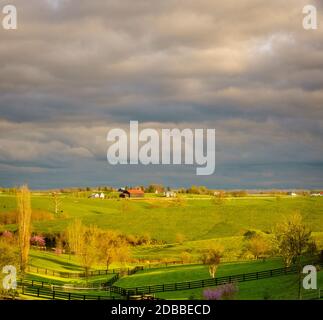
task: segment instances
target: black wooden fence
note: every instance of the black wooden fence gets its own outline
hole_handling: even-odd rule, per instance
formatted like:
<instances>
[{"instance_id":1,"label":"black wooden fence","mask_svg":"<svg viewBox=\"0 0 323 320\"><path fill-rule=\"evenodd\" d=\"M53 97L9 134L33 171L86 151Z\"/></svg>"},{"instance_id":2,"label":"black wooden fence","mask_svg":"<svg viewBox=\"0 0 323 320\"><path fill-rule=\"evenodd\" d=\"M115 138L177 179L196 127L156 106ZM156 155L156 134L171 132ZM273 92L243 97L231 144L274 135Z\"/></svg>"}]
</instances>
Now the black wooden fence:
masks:
<instances>
[{"instance_id":1,"label":"black wooden fence","mask_svg":"<svg viewBox=\"0 0 323 320\"><path fill-rule=\"evenodd\" d=\"M216 286L227 283L236 282L242 282L262 279L297 273L297 268L295 265L291 267L279 268L268 270L220 277L208 279L163 284L125 288L112 285L123 275L131 275L146 268L142 266L138 266L131 269L129 268L91 271L88 276L115 274L111 279L103 283L97 284L98 287L108 290L112 293L127 297L134 295L140 295L151 294L159 292L176 291ZM69 292L61 292L54 290L55 286L51 283L41 281L29 280L24 280L23 287L36 295L41 294L49 296L49 292L55 291L54 296L58 292L58 298L60 293L66 298L70 299L68 293ZM30 266L29 265L27 271L32 272L43 273L64 278L81 278L86 276L84 272L80 273L74 273L62 272ZM70 293L79 298L84 298L84 295ZM323 262L321 262L316 264L323 268Z\"/></svg>"},{"instance_id":2,"label":"black wooden fence","mask_svg":"<svg viewBox=\"0 0 323 320\"><path fill-rule=\"evenodd\" d=\"M35 286L26 286L22 285L22 294L27 295L35 296L35 297L54 300L108 300L115 299L115 296L99 295L79 294L75 293L60 291L52 290L48 288Z\"/></svg>"},{"instance_id":3,"label":"black wooden fence","mask_svg":"<svg viewBox=\"0 0 323 320\"><path fill-rule=\"evenodd\" d=\"M37 266L28 265L26 271L29 273L34 273L41 274L58 277L63 278L82 278L98 276L103 275L113 274L126 275L130 275L140 270L142 270L145 268L143 266L139 266L132 268L117 268L106 270L94 270L90 271L86 274L85 272L70 272L58 271L46 268L36 267Z\"/></svg>"},{"instance_id":4,"label":"black wooden fence","mask_svg":"<svg viewBox=\"0 0 323 320\"><path fill-rule=\"evenodd\" d=\"M148 286L144 286L128 288L122 288L115 286L110 286L110 291L122 295L130 296L135 295L150 294L159 292L176 291L186 290L199 288L216 286L221 285L226 283L237 282L241 282L264 279L267 278L280 276L284 275L295 274L297 273L297 266L290 267L280 268L268 270L235 275L226 276L208 279L181 282L161 284ZM323 267L323 262L317 264L321 267Z\"/></svg>"}]
</instances>

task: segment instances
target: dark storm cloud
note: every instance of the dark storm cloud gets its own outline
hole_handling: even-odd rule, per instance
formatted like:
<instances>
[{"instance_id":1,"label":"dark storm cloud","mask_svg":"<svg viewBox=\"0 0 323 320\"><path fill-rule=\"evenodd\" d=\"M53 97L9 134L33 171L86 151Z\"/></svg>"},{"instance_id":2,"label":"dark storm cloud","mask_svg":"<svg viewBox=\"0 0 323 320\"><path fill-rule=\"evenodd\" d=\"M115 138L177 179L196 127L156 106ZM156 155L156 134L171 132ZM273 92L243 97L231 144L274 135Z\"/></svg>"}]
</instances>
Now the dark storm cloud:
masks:
<instances>
[{"instance_id":1,"label":"dark storm cloud","mask_svg":"<svg viewBox=\"0 0 323 320\"><path fill-rule=\"evenodd\" d=\"M0 142L0 175L5 185L17 180L15 175L24 176L35 186L49 184L79 184L84 178L91 184L97 184L102 171L114 176L116 184L129 178L124 169L106 171L107 164L104 160L107 146L105 139L108 128L126 127L129 120L136 120L156 128L178 127L185 128L215 128L217 133L217 159L220 170L214 179L223 185L269 186L273 184L317 186L322 164L323 80L323 29L305 31L302 27L302 8L308 2L304 0L272 1L248 0L213 1L209 0L124 1L22 0L11 0L18 10L18 31L10 32L0 29ZM168 170L139 168L133 180L150 181L151 171L157 179L178 185L194 183L195 179L210 186L216 184L213 178L196 178L192 169ZM279 179L283 166L290 168L287 175ZM323 9L321 1L315 1L321 18ZM53 172L56 168L59 172L54 179ZM306 165L312 167L306 174ZM70 183L63 182L68 175Z\"/></svg>"}]
</instances>

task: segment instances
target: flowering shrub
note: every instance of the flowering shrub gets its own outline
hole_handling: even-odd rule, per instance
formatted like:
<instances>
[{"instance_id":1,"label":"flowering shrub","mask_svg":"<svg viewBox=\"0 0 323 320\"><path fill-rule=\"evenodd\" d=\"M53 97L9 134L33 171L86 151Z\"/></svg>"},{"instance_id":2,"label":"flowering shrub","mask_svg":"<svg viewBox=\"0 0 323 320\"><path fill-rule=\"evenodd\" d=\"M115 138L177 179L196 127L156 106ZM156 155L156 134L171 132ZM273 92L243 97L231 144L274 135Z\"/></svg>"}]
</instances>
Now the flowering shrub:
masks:
<instances>
[{"instance_id":1,"label":"flowering shrub","mask_svg":"<svg viewBox=\"0 0 323 320\"><path fill-rule=\"evenodd\" d=\"M13 233L9 231L5 231L2 233L2 237L6 239L12 239L13 237Z\"/></svg>"},{"instance_id":2,"label":"flowering shrub","mask_svg":"<svg viewBox=\"0 0 323 320\"><path fill-rule=\"evenodd\" d=\"M214 289L206 289L203 291L203 295L206 300L229 300L233 299L235 294L238 292L238 288L236 284L234 283L226 283L228 284L221 285Z\"/></svg>"},{"instance_id":3,"label":"flowering shrub","mask_svg":"<svg viewBox=\"0 0 323 320\"><path fill-rule=\"evenodd\" d=\"M36 235L36 236L31 237L31 240L30 241L32 245L35 245L39 247L44 247L46 243L44 237Z\"/></svg>"}]
</instances>

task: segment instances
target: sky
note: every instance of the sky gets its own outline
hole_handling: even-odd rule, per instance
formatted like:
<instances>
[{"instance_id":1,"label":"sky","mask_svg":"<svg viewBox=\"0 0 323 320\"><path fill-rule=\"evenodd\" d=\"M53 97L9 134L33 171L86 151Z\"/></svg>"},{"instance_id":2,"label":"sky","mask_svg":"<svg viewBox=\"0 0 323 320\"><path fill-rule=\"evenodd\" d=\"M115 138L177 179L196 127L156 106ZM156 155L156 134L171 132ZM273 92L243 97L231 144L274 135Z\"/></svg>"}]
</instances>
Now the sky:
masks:
<instances>
[{"instance_id":1,"label":"sky","mask_svg":"<svg viewBox=\"0 0 323 320\"><path fill-rule=\"evenodd\" d=\"M9 31L0 28L0 186L8 187L26 183L33 189L105 185L119 186L158 183L173 187L201 185L217 189L323 188L323 2L318 0L238 0L176 0L109 0L105 1L65 0L0 0L0 8L9 3L18 7L18 29ZM142 127L159 129L166 128L214 128L216 132L215 157L215 174L208 176L196 176L195 166L177 165L125 165L113 166L107 162L106 154L108 146L106 135L111 128L128 128L130 120L137 120ZM305 30L302 25L304 4L314 4L318 11L318 30Z\"/></svg>"}]
</instances>

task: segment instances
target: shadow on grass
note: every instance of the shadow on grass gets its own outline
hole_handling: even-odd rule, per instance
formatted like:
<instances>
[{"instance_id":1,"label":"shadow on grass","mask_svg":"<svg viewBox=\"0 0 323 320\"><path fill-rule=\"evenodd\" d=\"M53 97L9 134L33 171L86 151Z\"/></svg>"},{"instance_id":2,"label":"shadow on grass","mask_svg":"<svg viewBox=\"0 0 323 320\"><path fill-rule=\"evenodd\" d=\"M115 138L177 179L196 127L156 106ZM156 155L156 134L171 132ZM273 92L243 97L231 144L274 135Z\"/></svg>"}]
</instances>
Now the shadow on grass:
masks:
<instances>
[{"instance_id":1,"label":"shadow on grass","mask_svg":"<svg viewBox=\"0 0 323 320\"><path fill-rule=\"evenodd\" d=\"M76 271L74 272L80 271L84 271L84 269L82 267L69 262L59 261L53 258L44 256L41 257L37 256L33 256L31 253L31 257L34 258L48 261L56 264L67 270L72 271ZM49 267L47 268L50 269L52 268L50 267ZM42 267L42 268L46 268L47 267ZM52 267L53 268L54 268L54 266ZM64 272L63 270L62 272Z\"/></svg>"}]
</instances>

